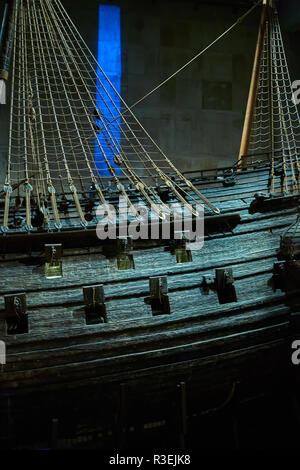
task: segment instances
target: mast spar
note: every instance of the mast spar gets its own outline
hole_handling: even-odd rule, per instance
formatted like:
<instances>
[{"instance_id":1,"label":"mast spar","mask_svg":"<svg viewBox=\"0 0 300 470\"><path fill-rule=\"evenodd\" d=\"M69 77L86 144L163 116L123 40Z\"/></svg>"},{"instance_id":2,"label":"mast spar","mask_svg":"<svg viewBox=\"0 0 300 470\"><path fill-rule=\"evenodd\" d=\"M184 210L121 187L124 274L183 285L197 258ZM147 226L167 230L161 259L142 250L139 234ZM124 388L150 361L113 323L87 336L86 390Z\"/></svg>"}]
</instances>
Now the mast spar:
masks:
<instances>
[{"instance_id":1,"label":"mast spar","mask_svg":"<svg viewBox=\"0 0 300 470\"><path fill-rule=\"evenodd\" d=\"M250 139L251 129L256 103L258 85L259 79L259 75L262 57L264 40L266 28L266 24L268 15L269 8L271 7L271 0L263 0L263 4L260 24L256 48L254 61L249 92L242 137L238 161L244 166L248 165L246 156L248 153Z\"/></svg>"}]
</instances>

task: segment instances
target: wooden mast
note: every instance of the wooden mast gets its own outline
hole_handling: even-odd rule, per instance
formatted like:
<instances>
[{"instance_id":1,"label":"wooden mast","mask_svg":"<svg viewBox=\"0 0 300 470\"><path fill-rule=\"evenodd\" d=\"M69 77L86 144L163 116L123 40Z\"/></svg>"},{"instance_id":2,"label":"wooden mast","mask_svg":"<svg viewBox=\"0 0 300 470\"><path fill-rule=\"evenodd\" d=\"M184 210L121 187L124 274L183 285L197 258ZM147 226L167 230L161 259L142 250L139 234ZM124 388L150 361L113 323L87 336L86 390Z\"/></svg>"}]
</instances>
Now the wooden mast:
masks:
<instances>
[{"instance_id":1,"label":"wooden mast","mask_svg":"<svg viewBox=\"0 0 300 470\"><path fill-rule=\"evenodd\" d=\"M263 48L264 38L266 27L266 22L268 15L268 11L270 3L270 0L263 0L263 5L260 24L257 43L252 74L250 87L246 111L244 124L239 155L238 162L240 164L244 167L247 165L247 158L246 156L248 152L251 130L256 103L257 95L258 82Z\"/></svg>"}]
</instances>

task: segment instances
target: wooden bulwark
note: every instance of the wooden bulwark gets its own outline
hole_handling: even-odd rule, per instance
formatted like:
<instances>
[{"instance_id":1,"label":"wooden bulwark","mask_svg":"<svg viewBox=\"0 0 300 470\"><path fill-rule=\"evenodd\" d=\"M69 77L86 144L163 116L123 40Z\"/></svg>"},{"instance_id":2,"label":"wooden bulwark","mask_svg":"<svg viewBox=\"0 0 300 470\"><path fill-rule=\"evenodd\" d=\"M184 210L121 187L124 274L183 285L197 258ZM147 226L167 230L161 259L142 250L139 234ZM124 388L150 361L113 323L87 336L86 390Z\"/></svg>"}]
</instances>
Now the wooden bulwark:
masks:
<instances>
[{"instance_id":1,"label":"wooden bulwark","mask_svg":"<svg viewBox=\"0 0 300 470\"><path fill-rule=\"evenodd\" d=\"M126 383L132 397L137 389L144 390L144 399L153 402L148 411L154 412L153 405L158 402L157 392L163 404L173 383L184 380L188 387L198 387L202 394L202 405L205 410L215 392L225 396L235 380L240 381L244 400L267 389L275 378L273 359L277 358L277 369L284 373L287 361L284 351L289 347L291 313L298 312L300 292L275 290L272 280L281 235L297 218L297 207L250 214L249 209L255 193L255 184L263 189L267 187L268 173L264 169L249 173L249 182L245 173L238 174L234 187L227 188L216 183L208 188L223 211L222 217L227 214L239 216L237 222L231 226L218 231L216 227L206 234L203 248L192 252L192 261L178 264L169 241L159 241L155 243L133 242L134 269L118 270L118 251L106 253L106 245L96 241L89 247L89 232L83 231L77 247L75 241L65 248L63 243L63 276L59 279L46 279L44 272L44 252L31 250L4 252L0 264L1 289L0 306L0 338L5 341L7 349L7 364L1 368L0 396L11 399L12 408L25 415L25 410L20 410L19 400L25 396L30 410L34 405L34 396L48 397L44 416L53 415L55 408L58 416L62 416L48 395L57 396L66 403L81 390L88 390L96 404L96 390L107 390L107 414L103 410L103 422L110 423L109 411L115 406L116 392L121 381ZM5 335L4 297L18 292L25 292L28 318L28 334ZM211 289L206 296L201 290L204 276L215 276L216 269L232 270L237 301L220 304L217 292ZM83 289L102 284L105 294L105 308L107 322L87 323ZM150 293L149 278L166 277L168 286L169 313L154 314L149 299ZM84 415L80 417L82 424L88 418ZM269 380L263 373L267 368Z\"/></svg>"}]
</instances>

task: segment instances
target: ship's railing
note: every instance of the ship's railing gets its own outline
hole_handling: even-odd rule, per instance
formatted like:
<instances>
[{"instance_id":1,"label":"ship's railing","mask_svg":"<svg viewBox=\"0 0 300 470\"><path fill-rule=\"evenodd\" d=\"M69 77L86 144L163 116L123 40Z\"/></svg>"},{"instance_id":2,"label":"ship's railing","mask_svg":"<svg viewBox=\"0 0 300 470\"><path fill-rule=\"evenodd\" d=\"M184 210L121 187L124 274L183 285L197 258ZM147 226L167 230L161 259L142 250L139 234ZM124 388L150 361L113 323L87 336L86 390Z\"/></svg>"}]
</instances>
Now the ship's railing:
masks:
<instances>
[{"instance_id":1,"label":"ship's railing","mask_svg":"<svg viewBox=\"0 0 300 470\"><path fill-rule=\"evenodd\" d=\"M251 170L260 169L264 167L268 168L272 158L271 152L263 152L265 153L260 153L245 155L241 157L247 161L247 165L243 165L242 161L237 161L231 165L224 167L205 169L200 169L184 171L181 173L188 178L193 178L198 177L201 179L214 179L221 176L227 175L230 171L233 172L240 170ZM277 158L279 164L281 163L279 159L282 157L283 150L274 151L275 163ZM300 147L296 147L294 155L292 155L292 161L298 157L300 152Z\"/></svg>"}]
</instances>

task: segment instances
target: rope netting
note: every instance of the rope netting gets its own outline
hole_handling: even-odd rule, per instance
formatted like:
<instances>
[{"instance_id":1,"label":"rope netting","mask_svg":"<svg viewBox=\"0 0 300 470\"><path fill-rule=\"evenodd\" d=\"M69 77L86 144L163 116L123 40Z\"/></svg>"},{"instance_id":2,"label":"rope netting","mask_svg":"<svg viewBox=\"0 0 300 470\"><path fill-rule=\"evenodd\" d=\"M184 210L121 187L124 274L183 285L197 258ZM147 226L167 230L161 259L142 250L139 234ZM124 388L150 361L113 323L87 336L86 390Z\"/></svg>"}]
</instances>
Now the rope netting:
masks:
<instances>
[{"instance_id":1,"label":"rope netting","mask_svg":"<svg viewBox=\"0 0 300 470\"><path fill-rule=\"evenodd\" d=\"M292 98L292 85L279 22L276 9L270 10L265 32L257 95L257 100L251 132L249 147L249 155L267 154L270 158L271 163L270 192L281 190L285 192L298 192L300 183L300 165L299 160L300 138L300 123L297 107Z\"/></svg>"},{"instance_id":2,"label":"rope netting","mask_svg":"<svg viewBox=\"0 0 300 470\"><path fill-rule=\"evenodd\" d=\"M26 209L26 229L32 230L32 207L36 206L44 214L47 227L52 221L56 227L60 227L61 220L57 202L58 194L72 199L82 224L87 224L82 207L82 194L90 190L94 191L102 203L106 202L107 187L112 184L135 214L136 213L128 193L128 187L136 190L144 202L149 203L160 218L164 218L167 209L156 189L164 186L172 193L173 197L196 215L195 203L203 203L218 214L218 209L205 198L180 172L166 156L122 98L87 46L59 0L20 0L18 8L14 9L15 33L12 60L12 81L8 166L5 184L5 209L2 230L7 231L12 191L16 190L20 198L24 198Z\"/></svg>"},{"instance_id":3,"label":"rope netting","mask_svg":"<svg viewBox=\"0 0 300 470\"><path fill-rule=\"evenodd\" d=\"M4 189L5 198L4 219L1 227L4 232L8 230L11 214L17 202L25 208L25 228L32 231L32 210L38 210L43 217L43 227L60 228L64 205L62 201L71 201L83 226L88 224L83 207L92 193L102 203L106 203L112 187L121 195L132 212L137 215L130 195L138 193L139 200L151 205L158 217L164 218L169 209L161 198L161 188L167 189L173 200L185 205L196 216L195 204L203 203L216 213L220 212L173 164L143 126L131 109L149 96L211 47L247 17L260 2L258 2L229 28L182 67L129 108L108 76L98 63L59 0L21 0L15 3L13 20L15 25L12 57L10 125L8 163ZM280 177L280 186L286 192L299 191L299 117L296 105L292 101L292 87L276 10L272 8L266 25L257 96L257 104L252 125L249 149L249 155L266 154L271 156L270 190L275 191Z\"/></svg>"}]
</instances>

